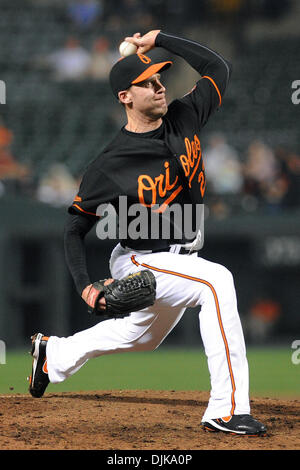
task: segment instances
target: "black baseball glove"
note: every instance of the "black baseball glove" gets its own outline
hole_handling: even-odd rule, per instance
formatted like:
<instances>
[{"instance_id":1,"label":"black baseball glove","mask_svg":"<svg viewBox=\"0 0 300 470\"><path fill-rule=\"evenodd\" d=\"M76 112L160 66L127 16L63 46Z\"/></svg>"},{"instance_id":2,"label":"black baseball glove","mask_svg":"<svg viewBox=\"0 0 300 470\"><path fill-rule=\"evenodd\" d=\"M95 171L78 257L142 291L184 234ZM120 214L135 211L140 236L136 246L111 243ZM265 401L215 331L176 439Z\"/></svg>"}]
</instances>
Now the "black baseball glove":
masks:
<instances>
[{"instance_id":1,"label":"black baseball glove","mask_svg":"<svg viewBox=\"0 0 300 470\"><path fill-rule=\"evenodd\" d=\"M109 285L104 285L105 280L101 280L93 283L88 295L89 313L95 314L103 319L116 318L122 318L129 315L132 312L138 311L154 304L156 296L156 282L155 277L151 271L147 270L143 270L136 273L131 274L124 278L119 280L115 280ZM99 305L99 301L104 296L106 305L105 310L100 310Z\"/></svg>"}]
</instances>

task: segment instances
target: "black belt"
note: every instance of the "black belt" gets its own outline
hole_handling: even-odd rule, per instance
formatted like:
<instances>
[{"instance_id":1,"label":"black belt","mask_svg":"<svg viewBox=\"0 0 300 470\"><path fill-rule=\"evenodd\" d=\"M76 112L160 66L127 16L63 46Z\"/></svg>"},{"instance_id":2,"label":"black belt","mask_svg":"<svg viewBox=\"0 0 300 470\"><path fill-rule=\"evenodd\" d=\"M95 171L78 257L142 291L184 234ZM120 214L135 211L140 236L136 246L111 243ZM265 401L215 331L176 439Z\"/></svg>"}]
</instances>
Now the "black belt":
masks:
<instances>
[{"instance_id":1,"label":"black belt","mask_svg":"<svg viewBox=\"0 0 300 470\"><path fill-rule=\"evenodd\" d=\"M145 251L149 253L166 252L170 252L170 251L172 247L170 246L153 249L139 249L141 250L131 247L127 246L122 242L120 242L120 244L123 248L128 249L130 249L136 251ZM189 254L190 250L183 247L181 247L179 251L175 254Z\"/></svg>"}]
</instances>

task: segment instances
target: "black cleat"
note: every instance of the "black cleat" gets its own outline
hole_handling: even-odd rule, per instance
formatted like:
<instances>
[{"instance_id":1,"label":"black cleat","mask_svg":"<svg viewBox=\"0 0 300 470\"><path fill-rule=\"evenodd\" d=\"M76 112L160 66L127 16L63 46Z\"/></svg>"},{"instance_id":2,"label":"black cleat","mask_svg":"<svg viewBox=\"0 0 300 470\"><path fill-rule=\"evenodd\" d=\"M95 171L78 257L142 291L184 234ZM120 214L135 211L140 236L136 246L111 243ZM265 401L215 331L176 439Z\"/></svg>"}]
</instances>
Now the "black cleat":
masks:
<instances>
[{"instance_id":1,"label":"black cleat","mask_svg":"<svg viewBox=\"0 0 300 470\"><path fill-rule=\"evenodd\" d=\"M248 414L244 414L240 415L235 415L222 418L214 419L209 419L206 421L201 423L202 428L206 431L217 432L221 431L237 435L254 436L265 436L267 431L266 427L261 423Z\"/></svg>"},{"instance_id":2,"label":"black cleat","mask_svg":"<svg viewBox=\"0 0 300 470\"><path fill-rule=\"evenodd\" d=\"M48 371L47 368L46 347L48 338L41 333L37 333L31 337L32 343L32 349L31 354L33 357L32 372L29 378L30 385L29 386L29 391L33 397L37 398L42 397L49 383Z\"/></svg>"}]
</instances>

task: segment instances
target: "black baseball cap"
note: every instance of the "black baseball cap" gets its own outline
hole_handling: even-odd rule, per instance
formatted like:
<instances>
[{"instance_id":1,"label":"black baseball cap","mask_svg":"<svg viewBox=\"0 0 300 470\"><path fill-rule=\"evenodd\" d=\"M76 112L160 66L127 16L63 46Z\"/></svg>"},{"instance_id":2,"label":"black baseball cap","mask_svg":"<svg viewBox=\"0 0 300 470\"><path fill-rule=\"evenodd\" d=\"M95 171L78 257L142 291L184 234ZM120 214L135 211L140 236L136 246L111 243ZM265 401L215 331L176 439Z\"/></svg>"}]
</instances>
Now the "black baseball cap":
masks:
<instances>
[{"instance_id":1,"label":"black baseball cap","mask_svg":"<svg viewBox=\"0 0 300 470\"><path fill-rule=\"evenodd\" d=\"M154 74L167 69L172 65L172 61L158 62L160 63L155 62L149 57L143 54L134 54L120 59L114 65L111 70L109 80L110 78L110 84L114 95L118 98L118 92L129 89L128 88L132 85L139 83L149 78Z\"/></svg>"}]
</instances>

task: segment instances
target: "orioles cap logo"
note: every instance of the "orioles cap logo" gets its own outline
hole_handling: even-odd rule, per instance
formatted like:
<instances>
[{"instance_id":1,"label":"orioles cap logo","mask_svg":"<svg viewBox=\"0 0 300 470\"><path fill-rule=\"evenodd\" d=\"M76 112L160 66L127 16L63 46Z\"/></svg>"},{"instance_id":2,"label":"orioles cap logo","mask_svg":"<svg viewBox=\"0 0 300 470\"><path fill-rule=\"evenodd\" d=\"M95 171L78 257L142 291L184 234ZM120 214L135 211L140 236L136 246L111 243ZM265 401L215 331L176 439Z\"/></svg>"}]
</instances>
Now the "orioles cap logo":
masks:
<instances>
[{"instance_id":1,"label":"orioles cap logo","mask_svg":"<svg viewBox=\"0 0 300 470\"><path fill-rule=\"evenodd\" d=\"M147 56L142 54L137 54L140 59L143 63L147 64L151 63L151 59Z\"/></svg>"}]
</instances>

